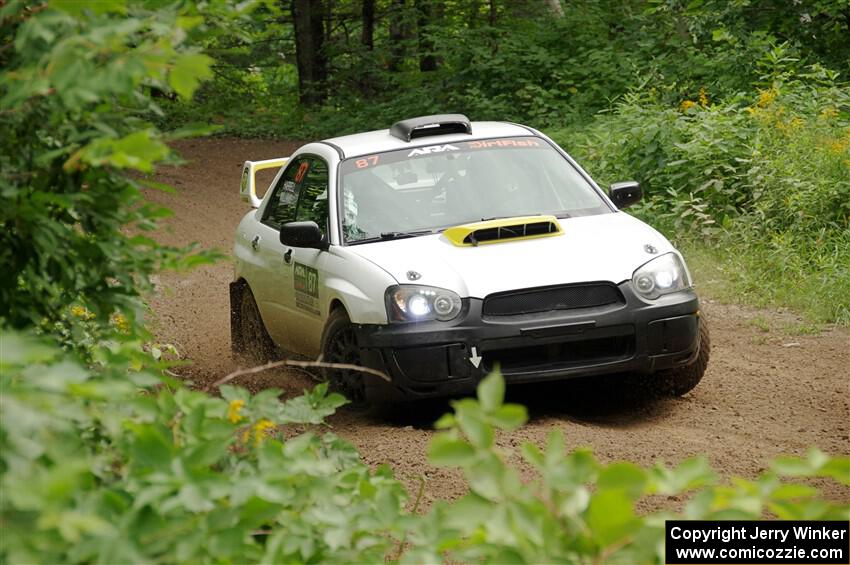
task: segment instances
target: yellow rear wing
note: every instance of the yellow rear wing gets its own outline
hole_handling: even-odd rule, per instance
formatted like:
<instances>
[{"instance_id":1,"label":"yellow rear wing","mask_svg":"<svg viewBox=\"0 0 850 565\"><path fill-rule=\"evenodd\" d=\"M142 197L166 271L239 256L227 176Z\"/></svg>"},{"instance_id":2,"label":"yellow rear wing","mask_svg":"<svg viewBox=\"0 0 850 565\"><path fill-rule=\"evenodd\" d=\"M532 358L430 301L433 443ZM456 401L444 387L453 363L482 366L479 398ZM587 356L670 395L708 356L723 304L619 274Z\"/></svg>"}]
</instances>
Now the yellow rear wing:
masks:
<instances>
[{"instance_id":1,"label":"yellow rear wing","mask_svg":"<svg viewBox=\"0 0 850 565\"><path fill-rule=\"evenodd\" d=\"M256 187L256 172L262 170L282 167L288 162L289 157L280 158L258 161L245 161L243 168L240 184L240 195L243 200L250 203L253 208L258 208L263 200L257 196Z\"/></svg>"}]
</instances>

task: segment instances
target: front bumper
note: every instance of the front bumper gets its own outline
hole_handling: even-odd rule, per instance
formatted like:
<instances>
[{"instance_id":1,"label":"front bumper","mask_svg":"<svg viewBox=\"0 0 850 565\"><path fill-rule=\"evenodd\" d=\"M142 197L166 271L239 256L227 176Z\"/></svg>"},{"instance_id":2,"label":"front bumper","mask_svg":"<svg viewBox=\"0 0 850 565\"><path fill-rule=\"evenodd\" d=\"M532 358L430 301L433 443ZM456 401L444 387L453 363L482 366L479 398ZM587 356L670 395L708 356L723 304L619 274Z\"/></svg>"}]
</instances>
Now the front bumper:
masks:
<instances>
[{"instance_id":1,"label":"front bumper","mask_svg":"<svg viewBox=\"0 0 850 565\"><path fill-rule=\"evenodd\" d=\"M364 364L387 373L392 378L392 387L377 379L367 382L372 394L385 400L396 398L412 399L468 393L497 365L508 383L529 382L624 372L651 372L688 364L696 358L699 348L699 302L695 292L688 290L661 297L650 303L637 298L629 280L618 286L625 300L622 304L492 318L482 316L482 299L466 299L460 316L453 321L355 326Z\"/></svg>"}]
</instances>

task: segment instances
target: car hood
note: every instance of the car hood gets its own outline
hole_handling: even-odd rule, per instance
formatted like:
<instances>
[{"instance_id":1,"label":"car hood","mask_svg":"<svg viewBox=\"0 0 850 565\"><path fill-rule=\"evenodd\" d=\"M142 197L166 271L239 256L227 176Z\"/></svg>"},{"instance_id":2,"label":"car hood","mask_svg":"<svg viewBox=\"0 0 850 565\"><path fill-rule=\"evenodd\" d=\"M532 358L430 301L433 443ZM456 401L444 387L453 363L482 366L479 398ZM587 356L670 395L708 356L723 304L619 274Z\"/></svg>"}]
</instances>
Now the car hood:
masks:
<instances>
[{"instance_id":1,"label":"car hood","mask_svg":"<svg viewBox=\"0 0 850 565\"><path fill-rule=\"evenodd\" d=\"M631 278L635 269L655 257L674 250L666 238L644 223L623 212L558 220L564 233L559 236L505 241L465 247L456 246L441 234L349 246L349 250L370 261L390 274L401 284L419 284L451 289L464 297L483 298L492 293L533 287L593 281L609 281L616 284ZM651 245L658 252L652 255L644 248Z\"/></svg>"}]
</instances>

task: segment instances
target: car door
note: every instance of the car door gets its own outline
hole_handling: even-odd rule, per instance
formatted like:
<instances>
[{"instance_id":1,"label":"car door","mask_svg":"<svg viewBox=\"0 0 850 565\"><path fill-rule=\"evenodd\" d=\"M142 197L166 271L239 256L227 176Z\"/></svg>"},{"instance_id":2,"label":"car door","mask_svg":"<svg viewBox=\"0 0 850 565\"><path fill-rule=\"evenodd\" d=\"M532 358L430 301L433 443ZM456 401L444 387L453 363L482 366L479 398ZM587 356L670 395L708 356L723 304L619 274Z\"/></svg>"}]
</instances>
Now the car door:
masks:
<instances>
[{"instance_id":1,"label":"car door","mask_svg":"<svg viewBox=\"0 0 850 565\"><path fill-rule=\"evenodd\" d=\"M296 350L310 356L315 356L319 354L321 336L326 316L322 306L328 301L322 295L329 261L333 258L326 252L316 249L294 247L286 251L291 253L292 281L292 292L287 294L290 337ZM325 237L329 238L329 166L323 159L317 156L308 156L306 169L300 185L295 221L313 221L318 225Z\"/></svg>"},{"instance_id":2,"label":"car door","mask_svg":"<svg viewBox=\"0 0 850 565\"><path fill-rule=\"evenodd\" d=\"M280 226L295 219L299 194L310 160L306 157L297 157L291 160L273 188L269 201L263 209L256 233L251 236L251 246L257 258L258 267L252 285L254 296L267 329L273 340L285 350L300 353L291 337L290 305L293 301L293 279L292 258L290 248L280 243L279 234Z\"/></svg>"}]
</instances>

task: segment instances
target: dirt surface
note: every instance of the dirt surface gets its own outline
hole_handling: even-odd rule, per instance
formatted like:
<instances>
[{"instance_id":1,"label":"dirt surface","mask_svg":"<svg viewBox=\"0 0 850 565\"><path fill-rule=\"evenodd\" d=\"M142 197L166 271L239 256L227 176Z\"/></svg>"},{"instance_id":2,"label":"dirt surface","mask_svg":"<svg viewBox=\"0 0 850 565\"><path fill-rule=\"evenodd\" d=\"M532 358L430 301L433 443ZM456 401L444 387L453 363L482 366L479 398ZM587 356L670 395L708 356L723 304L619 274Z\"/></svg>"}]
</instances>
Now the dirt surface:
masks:
<instances>
[{"instance_id":1,"label":"dirt surface","mask_svg":"<svg viewBox=\"0 0 850 565\"><path fill-rule=\"evenodd\" d=\"M645 465L661 460L674 463L693 455L706 454L721 475L753 477L777 454L802 454L813 444L832 454L850 454L850 334L843 328L828 328L814 333L798 317L786 312L755 310L716 303L703 295L703 307L710 323L713 345L711 361L702 383L688 395L677 399L654 398L643 394L624 377L509 388L509 400L527 405L532 420L519 431L498 437L503 447L519 446L525 440L542 445L551 429L561 429L571 447L590 446L602 461L629 460ZM293 143L253 140L209 139L180 142L176 147L188 164L160 170L155 179L176 187L176 195L152 191L150 198L175 210L175 215L165 222L161 242L182 245L192 242L230 254L236 225L248 208L237 196L241 162L288 155L295 147ZM192 364L178 371L202 387L234 370L230 355L228 284L232 275L232 263L224 261L187 273L161 275L158 295L152 298L154 325L160 342L173 344ZM428 402L405 410L405 416L378 420L343 412L329 420L335 431L354 443L368 464L389 463L414 494L422 477L425 482L423 504L464 494L464 486L459 474L429 466L425 457L433 420L448 409L447 402ZM242 379L237 383L254 390L274 386L294 395L314 384L308 375L294 371L277 371ZM829 497L850 502L850 492L831 483L822 484Z\"/></svg>"}]
</instances>

